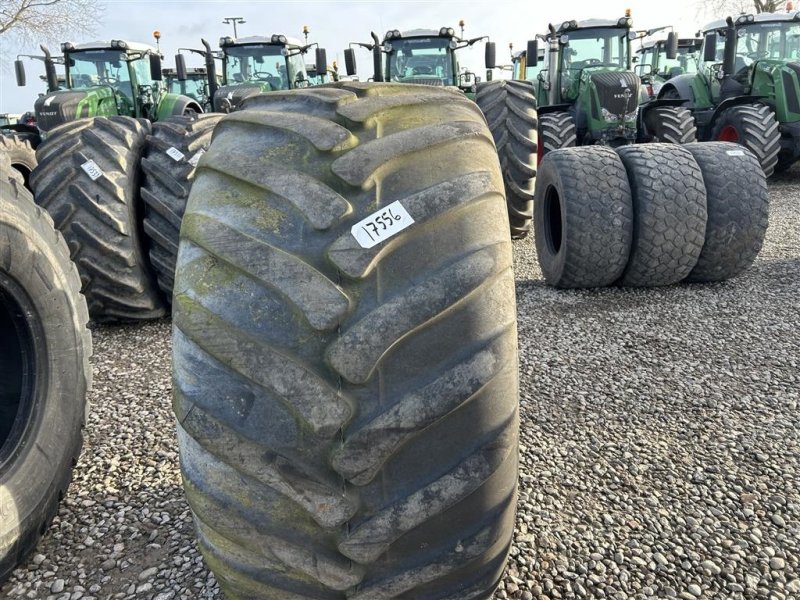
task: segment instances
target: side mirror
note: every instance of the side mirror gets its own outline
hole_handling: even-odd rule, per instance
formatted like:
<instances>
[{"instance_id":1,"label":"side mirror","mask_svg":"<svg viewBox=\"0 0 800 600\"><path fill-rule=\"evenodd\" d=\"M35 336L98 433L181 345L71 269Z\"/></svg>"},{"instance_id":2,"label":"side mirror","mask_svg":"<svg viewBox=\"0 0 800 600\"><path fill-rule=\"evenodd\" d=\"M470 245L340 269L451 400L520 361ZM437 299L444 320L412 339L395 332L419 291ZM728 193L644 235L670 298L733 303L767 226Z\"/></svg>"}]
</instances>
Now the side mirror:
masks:
<instances>
[{"instance_id":1,"label":"side mirror","mask_svg":"<svg viewBox=\"0 0 800 600\"><path fill-rule=\"evenodd\" d=\"M349 77L356 73L356 62L355 57L354 50L350 48L344 50L345 66L346 73Z\"/></svg>"},{"instance_id":2,"label":"side mirror","mask_svg":"<svg viewBox=\"0 0 800 600\"><path fill-rule=\"evenodd\" d=\"M678 52L678 35L674 32L669 32L666 43L666 55L668 59L673 60L677 58Z\"/></svg>"},{"instance_id":3,"label":"side mirror","mask_svg":"<svg viewBox=\"0 0 800 600\"><path fill-rule=\"evenodd\" d=\"M26 77L23 60L15 60L15 69L16 81L18 86L23 87L26 85Z\"/></svg>"},{"instance_id":4,"label":"side mirror","mask_svg":"<svg viewBox=\"0 0 800 600\"><path fill-rule=\"evenodd\" d=\"M324 77L327 73L327 58L326 51L324 48L316 47L315 57L316 63L317 75Z\"/></svg>"},{"instance_id":5,"label":"side mirror","mask_svg":"<svg viewBox=\"0 0 800 600\"><path fill-rule=\"evenodd\" d=\"M496 47L494 42L487 42L485 49L485 69L494 69L496 65Z\"/></svg>"},{"instance_id":6,"label":"side mirror","mask_svg":"<svg viewBox=\"0 0 800 600\"><path fill-rule=\"evenodd\" d=\"M526 55L526 67L535 67L538 63L538 40L530 40L527 42Z\"/></svg>"},{"instance_id":7,"label":"side mirror","mask_svg":"<svg viewBox=\"0 0 800 600\"><path fill-rule=\"evenodd\" d=\"M704 52L703 53L703 61L711 63L716 62L716 34L712 32L706 35L703 45Z\"/></svg>"},{"instance_id":8,"label":"side mirror","mask_svg":"<svg viewBox=\"0 0 800 600\"><path fill-rule=\"evenodd\" d=\"M150 76L153 81L162 81L162 74L161 59L159 55L155 54L149 54L150 66Z\"/></svg>"},{"instance_id":9,"label":"side mirror","mask_svg":"<svg viewBox=\"0 0 800 600\"><path fill-rule=\"evenodd\" d=\"M188 79L185 58L183 54L179 53L175 55L176 73L178 81L184 81Z\"/></svg>"}]
</instances>

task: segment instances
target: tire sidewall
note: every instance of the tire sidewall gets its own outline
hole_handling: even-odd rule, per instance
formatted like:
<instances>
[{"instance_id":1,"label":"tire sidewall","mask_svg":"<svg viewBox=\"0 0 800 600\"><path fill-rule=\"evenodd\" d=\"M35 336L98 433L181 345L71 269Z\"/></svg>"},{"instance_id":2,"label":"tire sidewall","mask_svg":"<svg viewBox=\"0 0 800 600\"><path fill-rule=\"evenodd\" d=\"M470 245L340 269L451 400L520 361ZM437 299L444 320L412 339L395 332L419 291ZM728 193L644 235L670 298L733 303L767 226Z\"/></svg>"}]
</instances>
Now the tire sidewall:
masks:
<instances>
[{"instance_id":1,"label":"tire sidewall","mask_svg":"<svg viewBox=\"0 0 800 600\"><path fill-rule=\"evenodd\" d=\"M535 244L541 268L547 281L559 282L564 271L568 249L565 228L567 222L566 205L563 186L559 173L552 160L543 160L539 167L534 205L534 222L539 224L535 238ZM553 252L550 244L547 199L550 188L554 188L559 197L559 204L562 228L559 252Z\"/></svg>"}]
</instances>

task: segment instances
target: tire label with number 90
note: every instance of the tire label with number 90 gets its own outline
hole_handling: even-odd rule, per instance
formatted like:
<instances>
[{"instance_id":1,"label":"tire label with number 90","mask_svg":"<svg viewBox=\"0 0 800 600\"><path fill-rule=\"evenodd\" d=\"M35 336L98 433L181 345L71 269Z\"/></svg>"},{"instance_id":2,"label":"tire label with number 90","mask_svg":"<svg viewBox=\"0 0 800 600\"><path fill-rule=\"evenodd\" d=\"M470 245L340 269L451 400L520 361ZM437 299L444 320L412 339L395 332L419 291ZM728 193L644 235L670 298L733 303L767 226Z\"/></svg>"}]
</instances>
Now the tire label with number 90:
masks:
<instances>
[{"instance_id":1,"label":"tire label with number 90","mask_svg":"<svg viewBox=\"0 0 800 600\"><path fill-rule=\"evenodd\" d=\"M398 200L378 210L351 227L351 233L362 248L369 249L390 238L414 223L413 219Z\"/></svg>"}]
</instances>

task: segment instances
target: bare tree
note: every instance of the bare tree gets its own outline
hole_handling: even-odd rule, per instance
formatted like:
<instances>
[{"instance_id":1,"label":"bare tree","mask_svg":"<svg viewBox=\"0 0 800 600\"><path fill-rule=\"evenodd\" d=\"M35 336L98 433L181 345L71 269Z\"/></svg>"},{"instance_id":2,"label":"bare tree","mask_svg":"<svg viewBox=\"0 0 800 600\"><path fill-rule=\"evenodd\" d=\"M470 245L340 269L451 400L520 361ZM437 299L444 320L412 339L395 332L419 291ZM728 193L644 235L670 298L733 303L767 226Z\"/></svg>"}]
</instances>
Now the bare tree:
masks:
<instances>
[{"instance_id":1,"label":"bare tree","mask_svg":"<svg viewBox=\"0 0 800 600\"><path fill-rule=\"evenodd\" d=\"M707 15L718 17L754 12L756 13L771 12L778 12L786 9L787 4L787 0L700 0L698 3L698 8Z\"/></svg>"},{"instance_id":2,"label":"bare tree","mask_svg":"<svg viewBox=\"0 0 800 600\"><path fill-rule=\"evenodd\" d=\"M103 4L97 0L0 0L0 35L14 38L21 46L33 43L56 43L81 36L93 32L102 14Z\"/></svg>"}]
</instances>

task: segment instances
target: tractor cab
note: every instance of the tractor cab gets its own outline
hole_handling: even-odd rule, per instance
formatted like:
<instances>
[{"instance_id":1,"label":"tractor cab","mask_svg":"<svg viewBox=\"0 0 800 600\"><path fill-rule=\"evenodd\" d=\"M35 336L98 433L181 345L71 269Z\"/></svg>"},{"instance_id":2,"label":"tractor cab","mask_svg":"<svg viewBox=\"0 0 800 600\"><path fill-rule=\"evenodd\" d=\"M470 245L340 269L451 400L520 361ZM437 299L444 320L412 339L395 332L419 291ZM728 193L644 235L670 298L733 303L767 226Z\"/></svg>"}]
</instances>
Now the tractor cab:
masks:
<instances>
[{"instance_id":1,"label":"tractor cab","mask_svg":"<svg viewBox=\"0 0 800 600\"><path fill-rule=\"evenodd\" d=\"M373 33L373 43L354 43L373 52L374 64L373 80L434 86L456 86L468 94L474 94L480 79L476 74L466 69L461 69L458 50L469 47L482 40L488 40L487 36L470 39L463 39L457 35L452 27L443 27L438 30L432 29L418 29L402 32L398 30L388 30L382 41ZM485 64L487 71L495 68L495 47L493 42L486 41ZM347 75L354 75L356 71L353 48L348 48L345 53Z\"/></svg>"},{"instance_id":2,"label":"tractor cab","mask_svg":"<svg viewBox=\"0 0 800 600\"><path fill-rule=\"evenodd\" d=\"M655 98L665 82L680 75L697 73L702 43L702 38L678 38L675 57L671 58L669 49L670 39L645 40L637 51L637 55L634 59L636 72L640 77L648 97Z\"/></svg>"},{"instance_id":3,"label":"tractor cab","mask_svg":"<svg viewBox=\"0 0 800 600\"><path fill-rule=\"evenodd\" d=\"M186 68L184 79L179 78L178 69L168 68L162 69L162 74L167 91L174 94L181 94L193 98L207 111L211 111L211 102L207 69L203 67ZM217 85L221 84L221 79L217 76Z\"/></svg>"},{"instance_id":4,"label":"tractor cab","mask_svg":"<svg viewBox=\"0 0 800 600\"><path fill-rule=\"evenodd\" d=\"M317 64L327 64L325 53L316 43L305 44L299 40L280 34L275 34L269 37L261 36L252 36L235 39L227 36L220 39L222 67L222 86L212 95L215 111L229 112L237 108L244 99L250 96L266 92L302 88L313 85L307 72L304 57L310 48L317 46Z\"/></svg>"}]
</instances>

